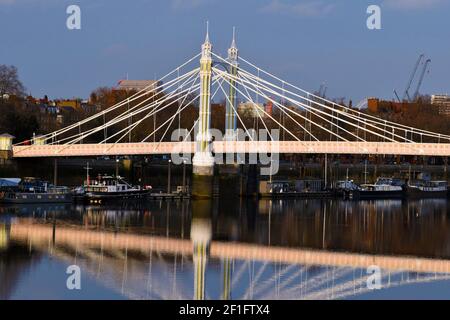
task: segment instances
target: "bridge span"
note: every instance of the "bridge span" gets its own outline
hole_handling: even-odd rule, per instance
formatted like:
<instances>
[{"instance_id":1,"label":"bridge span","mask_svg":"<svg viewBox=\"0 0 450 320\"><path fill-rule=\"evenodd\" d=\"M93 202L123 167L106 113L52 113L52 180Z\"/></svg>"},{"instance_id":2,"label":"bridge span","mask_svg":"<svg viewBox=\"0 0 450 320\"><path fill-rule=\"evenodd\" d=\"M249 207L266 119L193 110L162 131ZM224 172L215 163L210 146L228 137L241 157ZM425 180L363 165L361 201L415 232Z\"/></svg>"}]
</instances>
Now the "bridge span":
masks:
<instances>
[{"instance_id":1,"label":"bridge span","mask_svg":"<svg viewBox=\"0 0 450 320\"><path fill-rule=\"evenodd\" d=\"M362 154L385 155L412 155L450 157L450 143L416 143L384 142L360 142L332 141L214 141L212 145L212 151L216 153L227 154L271 153L290 154ZM139 143L116 143L94 144L48 145L13 146L13 158L50 157L71 157L137 155L166 154L194 154L196 150L196 142L143 142Z\"/></svg>"},{"instance_id":2,"label":"bridge span","mask_svg":"<svg viewBox=\"0 0 450 320\"><path fill-rule=\"evenodd\" d=\"M158 80L158 87L146 88L121 101L77 122L13 145L11 135L3 135L2 151L15 158L44 157L69 157L130 155L170 154L179 152L194 154L194 173L211 175L211 166L215 163L211 153L267 153L409 155L450 157L450 135L445 132L439 133L396 122L346 106L316 95L279 78L241 57L233 39L226 59L215 53L207 33L200 52ZM225 125L220 140L212 132L212 115L218 113L210 104L216 97L225 99ZM181 116L189 106L198 109L198 119L182 124ZM183 128L187 133L185 142L169 141L170 132L174 133L178 116L178 130ZM255 141L254 132L264 133L268 141ZM257 103L262 99L271 105L270 109L261 108ZM245 101L244 112L239 113L238 101ZM240 131L247 133L241 137ZM149 123L153 117L153 126Z\"/></svg>"}]
</instances>

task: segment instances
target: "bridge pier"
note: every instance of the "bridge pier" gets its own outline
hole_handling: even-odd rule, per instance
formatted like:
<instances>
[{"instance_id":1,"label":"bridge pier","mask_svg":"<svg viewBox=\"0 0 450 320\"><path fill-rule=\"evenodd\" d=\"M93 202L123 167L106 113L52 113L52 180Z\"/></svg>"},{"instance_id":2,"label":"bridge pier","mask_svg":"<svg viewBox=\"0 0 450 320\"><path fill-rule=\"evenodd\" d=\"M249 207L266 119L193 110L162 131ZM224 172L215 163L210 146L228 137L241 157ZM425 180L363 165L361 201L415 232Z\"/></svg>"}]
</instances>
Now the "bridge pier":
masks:
<instances>
[{"instance_id":1,"label":"bridge pier","mask_svg":"<svg viewBox=\"0 0 450 320\"><path fill-rule=\"evenodd\" d=\"M192 190L191 195L193 199L207 199L212 198L213 194L213 181L214 177L213 170L214 167L206 168L197 166L196 167L194 163L193 169L192 186Z\"/></svg>"},{"instance_id":2,"label":"bridge pier","mask_svg":"<svg viewBox=\"0 0 450 320\"><path fill-rule=\"evenodd\" d=\"M240 186L240 166L237 164L225 164L219 166L219 192L221 197L230 198L240 196L238 191Z\"/></svg>"}]
</instances>

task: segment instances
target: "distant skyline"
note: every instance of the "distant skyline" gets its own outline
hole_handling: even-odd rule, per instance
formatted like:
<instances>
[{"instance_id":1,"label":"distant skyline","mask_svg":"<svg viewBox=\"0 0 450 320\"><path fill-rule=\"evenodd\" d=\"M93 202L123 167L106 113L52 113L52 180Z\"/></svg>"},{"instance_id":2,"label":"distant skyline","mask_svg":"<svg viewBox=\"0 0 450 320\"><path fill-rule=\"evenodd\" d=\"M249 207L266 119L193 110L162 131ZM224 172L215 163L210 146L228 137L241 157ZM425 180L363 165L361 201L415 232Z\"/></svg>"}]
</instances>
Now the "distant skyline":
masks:
<instances>
[{"instance_id":1,"label":"distant skyline","mask_svg":"<svg viewBox=\"0 0 450 320\"><path fill-rule=\"evenodd\" d=\"M317 91L322 83L327 84L327 97L352 99L355 106L363 98L372 96L393 100L395 88L401 96L420 52L432 59L430 71L425 77L421 90L423 94L450 93L450 0L351 0L347 1L329 0L248 0L244 1L194 0L135 0L129 1L107 0L0 0L0 27L3 31L0 46L0 64L15 65L28 92L39 97L47 95L51 98L86 97L99 86L113 86L128 75L129 79L152 79L163 75L199 51L205 35L205 22L209 20L211 41L217 54L225 55L231 40L233 26L237 27L237 44L241 55L274 74L307 90ZM66 8L73 4L81 7L81 30L67 30L66 25ZM381 7L381 30L370 30L366 27L367 7L373 3Z\"/></svg>"}]
</instances>

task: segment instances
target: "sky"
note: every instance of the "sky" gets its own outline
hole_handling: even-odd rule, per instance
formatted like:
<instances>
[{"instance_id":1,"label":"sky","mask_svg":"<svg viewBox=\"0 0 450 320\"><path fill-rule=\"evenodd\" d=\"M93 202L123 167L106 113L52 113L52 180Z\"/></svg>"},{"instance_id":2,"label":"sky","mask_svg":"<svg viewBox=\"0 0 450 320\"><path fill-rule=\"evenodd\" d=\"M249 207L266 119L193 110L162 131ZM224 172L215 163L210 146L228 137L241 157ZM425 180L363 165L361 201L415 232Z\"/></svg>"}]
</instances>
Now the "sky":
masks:
<instances>
[{"instance_id":1,"label":"sky","mask_svg":"<svg viewBox=\"0 0 450 320\"><path fill-rule=\"evenodd\" d=\"M231 40L233 26L237 27L237 43L241 56L276 75L307 90L317 91L322 83L326 83L328 97L352 99L354 104L366 97L394 98L393 90L403 92L419 54L423 53L432 60L429 73L425 75L421 91L425 94L450 93L450 0L226 0L70 0L0 0L0 64L15 65L28 92L37 97L47 95L51 98L86 97L99 86L114 86L121 79L151 79L160 77L200 51L200 47L205 37L206 21L209 20L210 38L215 52L224 56ZM69 30L66 26L67 15L66 10L69 5L78 5L81 10L81 30ZM366 9L373 4L381 7L381 30L368 30L366 22L369 16Z\"/></svg>"}]
</instances>

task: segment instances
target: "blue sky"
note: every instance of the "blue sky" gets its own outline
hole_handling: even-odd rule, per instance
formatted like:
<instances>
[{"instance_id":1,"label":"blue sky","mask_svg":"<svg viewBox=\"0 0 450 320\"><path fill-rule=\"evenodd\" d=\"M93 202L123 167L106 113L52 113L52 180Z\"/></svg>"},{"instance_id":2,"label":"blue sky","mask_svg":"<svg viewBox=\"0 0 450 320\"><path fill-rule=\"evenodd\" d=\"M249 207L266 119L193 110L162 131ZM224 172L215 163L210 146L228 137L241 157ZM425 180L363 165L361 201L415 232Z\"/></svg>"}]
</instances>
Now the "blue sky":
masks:
<instances>
[{"instance_id":1,"label":"blue sky","mask_svg":"<svg viewBox=\"0 0 450 320\"><path fill-rule=\"evenodd\" d=\"M426 75L421 93L450 93L450 0L240 0L127 0L0 0L0 27L2 31L0 49L0 64L13 64L19 68L20 76L29 92L36 96L47 94L50 98L69 97L87 97L92 90L100 86L113 86L128 73L131 79L149 79L162 75L199 51L204 38L206 20L210 20L210 35L215 52L224 54L230 43L232 27L237 26L237 42L241 55L269 71L308 90L317 90L322 82L326 82L328 97L344 97L353 99L355 104L364 97L375 96L393 99L393 88L402 93L417 57L422 52L432 59L430 73ZM68 30L66 26L66 7L72 4L80 5L82 14L82 30ZM370 30L366 28L367 8L371 4L381 5L382 30Z\"/></svg>"}]
</instances>

